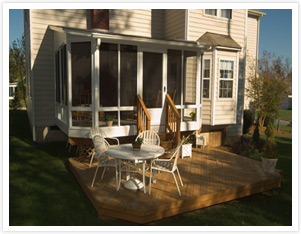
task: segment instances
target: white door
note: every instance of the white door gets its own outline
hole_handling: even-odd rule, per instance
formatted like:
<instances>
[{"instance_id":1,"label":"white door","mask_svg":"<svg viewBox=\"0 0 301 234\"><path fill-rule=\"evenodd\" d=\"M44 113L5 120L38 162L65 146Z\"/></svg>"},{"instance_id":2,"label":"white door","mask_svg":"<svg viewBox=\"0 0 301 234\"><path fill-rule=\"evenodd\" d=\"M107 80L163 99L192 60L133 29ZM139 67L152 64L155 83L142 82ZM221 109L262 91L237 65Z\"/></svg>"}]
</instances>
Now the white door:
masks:
<instances>
[{"instance_id":1,"label":"white door","mask_svg":"<svg viewBox=\"0 0 301 234\"><path fill-rule=\"evenodd\" d=\"M152 129L156 131L163 131L165 122L165 115L163 110L164 106L165 98L167 91L166 87L167 83L166 66L167 56L166 51L143 50L142 75L142 97L145 104L149 112L151 117L151 121Z\"/></svg>"}]
</instances>

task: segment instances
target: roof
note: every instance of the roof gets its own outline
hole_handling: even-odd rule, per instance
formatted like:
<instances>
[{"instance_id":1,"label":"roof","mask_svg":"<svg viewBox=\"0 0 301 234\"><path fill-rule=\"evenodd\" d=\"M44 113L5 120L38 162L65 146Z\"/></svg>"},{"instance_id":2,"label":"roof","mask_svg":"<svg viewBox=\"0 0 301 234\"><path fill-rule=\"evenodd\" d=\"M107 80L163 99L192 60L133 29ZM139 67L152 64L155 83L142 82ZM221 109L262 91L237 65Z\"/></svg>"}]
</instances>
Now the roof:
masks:
<instances>
[{"instance_id":1,"label":"roof","mask_svg":"<svg viewBox=\"0 0 301 234\"><path fill-rule=\"evenodd\" d=\"M207 32L201 36L197 41L198 42L201 44L207 45L210 46L216 46L227 47L232 48L241 49L241 46L234 40L228 35L226 35L218 34L214 33Z\"/></svg>"},{"instance_id":2,"label":"roof","mask_svg":"<svg viewBox=\"0 0 301 234\"><path fill-rule=\"evenodd\" d=\"M267 14L258 9L248 9L248 14L254 15L260 17L260 18L266 15Z\"/></svg>"},{"instance_id":3,"label":"roof","mask_svg":"<svg viewBox=\"0 0 301 234\"><path fill-rule=\"evenodd\" d=\"M110 33L97 30L89 29L82 29L67 27L65 27L49 25L49 29L58 32L74 35L92 37L96 38L111 39L127 41L132 41L138 43L145 43L163 45L177 46L177 47L181 46L184 47L200 49L205 49L205 46L200 44L196 41L178 40L173 40L155 39L147 37L135 36L131 36L122 34L114 33Z\"/></svg>"}]
</instances>

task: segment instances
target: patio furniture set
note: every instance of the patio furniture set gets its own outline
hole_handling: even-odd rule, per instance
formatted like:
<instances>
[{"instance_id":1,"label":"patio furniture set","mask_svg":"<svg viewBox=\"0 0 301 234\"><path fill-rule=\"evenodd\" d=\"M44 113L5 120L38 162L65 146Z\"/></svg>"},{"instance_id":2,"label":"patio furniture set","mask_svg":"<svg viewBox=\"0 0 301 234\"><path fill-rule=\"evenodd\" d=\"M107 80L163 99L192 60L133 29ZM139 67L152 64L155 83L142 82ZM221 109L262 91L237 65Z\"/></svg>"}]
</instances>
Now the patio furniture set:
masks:
<instances>
[{"instance_id":1,"label":"patio furniture set","mask_svg":"<svg viewBox=\"0 0 301 234\"><path fill-rule=\"evenodd\" d=\"M149 130L143 132L138 135L136 139L143 138L143 142L140 150L134 149L131 144L120 145L118 138L108 138L116 140L117 145L110 145L105 138L107 138L103 132L97 127L92 127L91 132L91 136L94 146L94 151L91 158L90 164L90 168L95 157L98 162L91 186L93 188L99 167L104 167L101 179L102 180L106 170L110 167L115 168L116 182L116 190L119 190L121 182L121 176L124 171L126 174L126 181L124 184L125 189L135 190L143 188L146 194L146 189L145 172L149 169L149 195L151 192L151 182L156 183L156 172L166 172L172 174L178 190L180 197L181 193L175 174L176 170L182 187L183 185L177 164L181 147L183 143L183 139L173 152L171 159L158 159L158 157L162 156L165 152L164 148L160 146L160 138L156 132ZM131 178L130 173L142 173L143 182L142 182L136 178Z\"/></svg>"}]
</instances>

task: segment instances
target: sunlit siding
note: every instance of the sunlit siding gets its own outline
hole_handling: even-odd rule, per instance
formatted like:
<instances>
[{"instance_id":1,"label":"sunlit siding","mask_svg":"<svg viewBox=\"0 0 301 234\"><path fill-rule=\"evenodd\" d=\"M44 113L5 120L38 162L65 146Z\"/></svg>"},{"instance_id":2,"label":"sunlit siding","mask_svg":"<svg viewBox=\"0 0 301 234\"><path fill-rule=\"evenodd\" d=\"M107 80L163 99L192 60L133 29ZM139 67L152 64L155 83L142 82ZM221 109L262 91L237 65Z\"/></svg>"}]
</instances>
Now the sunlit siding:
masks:
<instances>
[{"instance_id":1,"label":"sunlit siding","mask_svg":"<svg viewBox=\"0 0 301 234\"><path fill-rule=\"evenodd\" d=\"M247 64L247 68L245 86L246 88L248 85L248 78L254 74L254 72L252 72L252 68L254 68L256 63L257 53L257 49L258 33L257 28L258 26L258 22L257 18L249 15L247 25ZM245 96L244 105L245 110L249 108L249 103L250 101L246 94Z\"/></svg>"},{"instance_id":2,"label":"sunlit siding","mask_svg":"<svg viewBox=\"0 0 301 234\"><path fill-rule=\"evenodd\" d=\"M185 10L183 9L168 9L166 10L165 11L165 38L168 39L185 39Z\"/></svg>"},{"instance_id":3,"label":"sunlit siding","mask_svg":"<svg viewBox=\"0 0 301 234\"><path fill-rule=\"evenodd\" d=\"M216 79L215 83L216 87L215 92L215 112L214 121L215 125L230 124L235 124L236 122L236 106L237 98L236 100L237 90L237 53L235 52L227 51L223 51L219 50L217 53L216 72ZM219 88L220 78L219 80L220 74L219 70L220 66L220 59L230 60L234 61L233 76L233 81L232 98L219 98Z\"/></svg>"}]
</instances>

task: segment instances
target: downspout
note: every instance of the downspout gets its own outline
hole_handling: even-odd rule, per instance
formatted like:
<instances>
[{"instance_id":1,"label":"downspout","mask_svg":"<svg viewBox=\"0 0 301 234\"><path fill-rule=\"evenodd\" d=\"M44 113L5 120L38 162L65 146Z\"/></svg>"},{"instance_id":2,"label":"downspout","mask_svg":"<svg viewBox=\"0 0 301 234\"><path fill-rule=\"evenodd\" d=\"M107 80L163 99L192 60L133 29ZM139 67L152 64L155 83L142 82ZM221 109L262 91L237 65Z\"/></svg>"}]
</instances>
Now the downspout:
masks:
<instances>
[{"instance_id":1,"label":"downspout","mask_svg":"<svg viewBox=\"0 0 301 234\"><path fill-rule=\"evenodd\" d=\"M29 20L30 36L29 34L30 40L30 52L29 50L30 58L30 80L31 78L30 87L31 102L32 108L32 129L33 139L33 143L36 143L37 140L36 135L35 118L35 112L34 87L34 79L33 66L33 62L32 39L32 26L31 28L32 22L32 18L31 9L29 9Z\"/></svg>"},{"instance_id":2,"label":"downspout","mask_svg":"<svg viewBox=\"0 0 301 234\"><path fill-rule=\"evenodd\" d=\"M213 74L212 78L211 93L212 98L211 101L211 126L214 126L215 124L215 111L216 93L216 79L217 57L217 51L216 47L214 47L213 52Z\"/></svg>"},{"instance_id":3,"label":"downspout","mask_svg":"<svg viewBox=\"0 0 301 234\"><path fill-rule=\"evenodd\" d=\"M188 12L189 14L188 9L185 9L185 24L184 35L184 39L187 40L188 40Z\"/></svg>"},{"instance_id":4,"label":"downspout","mask_svg":"<svg viewBox=\"0 0 301 234\"><path fill-rule=\"evenodd\" d=\"M242 102L243 102L243 108L244 110L245 96L245 88L246 80L245 82L247 70L247 57L246 59L247 53L247 29L248 13L248 9L246 9L245 18L245 25L244 46L244 68L243 79L244 95ZM256 62L257 64L257 61Z\"/></svg>"}]
</instances>

